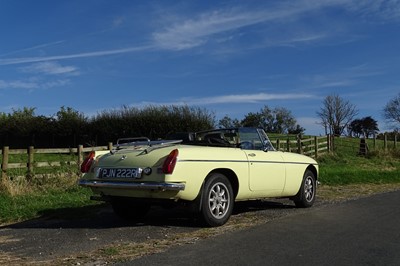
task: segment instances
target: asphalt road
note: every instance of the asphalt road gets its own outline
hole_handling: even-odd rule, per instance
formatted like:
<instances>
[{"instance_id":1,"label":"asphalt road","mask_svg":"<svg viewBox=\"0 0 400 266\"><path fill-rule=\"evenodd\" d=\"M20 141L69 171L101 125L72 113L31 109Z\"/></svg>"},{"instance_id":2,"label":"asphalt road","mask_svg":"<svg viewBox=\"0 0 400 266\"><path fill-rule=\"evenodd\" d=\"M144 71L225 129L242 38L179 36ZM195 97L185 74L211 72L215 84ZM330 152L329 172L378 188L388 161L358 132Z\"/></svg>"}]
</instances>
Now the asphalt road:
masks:
<instances>
[{"instance_id":1,"label":"asphalt road","mask_svg":"<svg viewBox=\"0 0 400 266\"><path fill-rule=\"evenodd\" d=\"M327 206L309 211L283 217L253 228L221 235L217 237L199 241L194 244L173 247L166 252L140 258L120 265L225 265L364 265L400 265L400 191L396 191L365 198Z\"/></svg>"}]
</instances>

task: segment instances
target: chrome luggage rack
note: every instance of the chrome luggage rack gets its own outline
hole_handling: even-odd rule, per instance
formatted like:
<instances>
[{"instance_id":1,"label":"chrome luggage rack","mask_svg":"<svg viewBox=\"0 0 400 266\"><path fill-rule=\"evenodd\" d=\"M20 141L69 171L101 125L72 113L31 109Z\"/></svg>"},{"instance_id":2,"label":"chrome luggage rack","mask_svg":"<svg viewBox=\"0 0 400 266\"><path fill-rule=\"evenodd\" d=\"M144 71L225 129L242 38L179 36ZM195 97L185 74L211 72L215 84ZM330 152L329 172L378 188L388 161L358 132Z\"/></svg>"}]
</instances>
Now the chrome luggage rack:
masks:
<instances>
[{"instance_id":1,"label":"chrome luggage rack","mask_svg":"<svg viewBox=\"0 0 400 266\"><path fill-rule=\"evenodd\" d=\"M113 154L118 150L131 148L136 149L139 147L148 146L145 150L146 153L150 151L149 148L151 148L155 149L158 147L160 148L166 146L176 144L178 144L182 142L182 140L153 140L153 141L146 137L136 137L132 138L121 138L117 140L117 144L116 145L109 153Z\"/></svg>"}]
</instances>

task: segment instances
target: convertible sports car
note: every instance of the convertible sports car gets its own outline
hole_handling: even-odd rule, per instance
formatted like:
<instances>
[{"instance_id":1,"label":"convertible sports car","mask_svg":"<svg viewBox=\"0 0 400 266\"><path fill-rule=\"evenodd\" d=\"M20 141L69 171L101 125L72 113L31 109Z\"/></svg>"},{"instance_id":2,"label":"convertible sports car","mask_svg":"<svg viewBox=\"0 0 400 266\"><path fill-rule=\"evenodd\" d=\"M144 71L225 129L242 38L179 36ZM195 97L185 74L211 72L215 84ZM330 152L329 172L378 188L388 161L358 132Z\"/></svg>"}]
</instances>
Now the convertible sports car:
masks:
<instances>
[{"instance_id":1,"label":"convertible sports car","mask_svg":"<svg viewBox=\"0 0 400 266\"><path fill-rule=\"evenodd\" d=\"M220 226L228 221L235 201L241 201L268 198L291 198L297 207L311 207L315 201L318 170L317 162L311 158L298 154L276 151L264 131L257 128L235 128L213 130L191 133L178 133L164 140L152 141L146 138L119 139L115 148L111 151L91 152L81 165L82 177L79 181L79 185L91 188L96 195L91 199L109 201L115 213L123 218L132 220L145 215L153 204L183 203L189 205L203 220L209 226Z\"/></svg>"}]
</instances>

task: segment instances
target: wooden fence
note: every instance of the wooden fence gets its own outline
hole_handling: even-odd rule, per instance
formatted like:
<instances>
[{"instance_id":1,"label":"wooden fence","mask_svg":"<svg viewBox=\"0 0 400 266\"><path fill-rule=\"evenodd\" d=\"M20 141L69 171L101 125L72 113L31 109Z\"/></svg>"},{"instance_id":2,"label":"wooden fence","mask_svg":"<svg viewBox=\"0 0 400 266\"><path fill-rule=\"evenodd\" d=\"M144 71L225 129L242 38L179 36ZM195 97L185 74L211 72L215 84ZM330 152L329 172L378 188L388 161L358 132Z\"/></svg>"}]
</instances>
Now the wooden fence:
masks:
<instances>
[{"instance_id":1,"label":"wooden fence","mask_svg":"<svg viewBox=\"0 0 400 266\"><path fill-rule=\"evenodd\" d=\"M50 167L59 167L63 165L76 165L78 170L80 169L80 166L83 161L83 156L85 152L104 150L109 150L113 147L111 142L108 146L90 147L84 148L81 144L76 148L67 148L39 149L35 149L32 145L27 149L10 149L6 146L0 151L1 157L1 179L5 178L9 169L21 169L25 168L27 172L26 174L28 177L32 175L35 168ZM77 160L63 161L36 161L34 156L38 154L72 154ZM27 160L23 162L14 163L10 162L10 155L27 155Z\"/></svg>"},{"instance_id":2,"label":"wooden fence","mask_svg":"<svg viewBox=\"0 0 400 266\"><path fill-rule=\"evenodd\" d=\"M272 140L274 145L277 150L289 152L293 152L306 155L315 158L317 158L322 155L328 153L332 150L332 142L330 136L325 136L319 137L316 136L303 139L300 136L295 139L291 139L289 138L285 139L277 138Z\"/></svg>"},{"instance_id":3,"label":"wooden fence","mask_svg":"<svg viewBox=\"0 0 400 266\"><path fill-rule=\"evenodd\" d=\"M52 149L36 149L31 146L27 149L9 149L9 147L4 147L0 152L2 160L1 161L1 178L4 179L10 169L26 169L26 176L29 177L33 175L36 168L49 167L59 167L63 165L69 165L71 166L76 165L78 171L83 160L83 154L86 152L112 149L112 143L109 143L108 146L90 147L84 148L81 144L76 148L72 148L60 149L56 148ZM274 143L276 149L281 151L294 152L307 155L316 158L321 155L330 151L331 151L331 143L330 138L325 136L326 137L312 137L305 139L298 138L295 140L286 139L288 140L276 139L272 140ZM64 161L36 161L37 155L40 154L44 154L73 155L74 160ZM19 154L27 157L25 162L10 162L10 156Z\"/></svg>"}]
</instances>

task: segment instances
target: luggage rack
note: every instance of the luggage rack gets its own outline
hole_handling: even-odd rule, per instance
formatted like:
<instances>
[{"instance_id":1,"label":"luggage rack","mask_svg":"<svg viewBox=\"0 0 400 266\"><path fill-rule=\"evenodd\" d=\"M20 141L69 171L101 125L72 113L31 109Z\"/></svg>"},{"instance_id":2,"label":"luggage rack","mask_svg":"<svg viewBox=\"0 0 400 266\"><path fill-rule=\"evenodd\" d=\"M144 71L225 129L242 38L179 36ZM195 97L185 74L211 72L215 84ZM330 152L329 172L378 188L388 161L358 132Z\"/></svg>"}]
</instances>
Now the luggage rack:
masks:
<instances>
[{"instance_id":1,"label":"luggage rack","mask_svg":"<svg viewBox=\"0 0 400 266\"><path fill-rule=\"evenodd\" d=\"M182 142L182 140L153 140L153 141L146 137L135 137L133 138L121 138L117 140L117 144L116 145L110 152L112 154L119 150L131 148L136 149L139 147L148 146L145 150L146 153L150 151L149 148L153 148L150 150L156 149L158 146L159 148L170 145L178 144Z\"/></svg>"}]
</instances>

